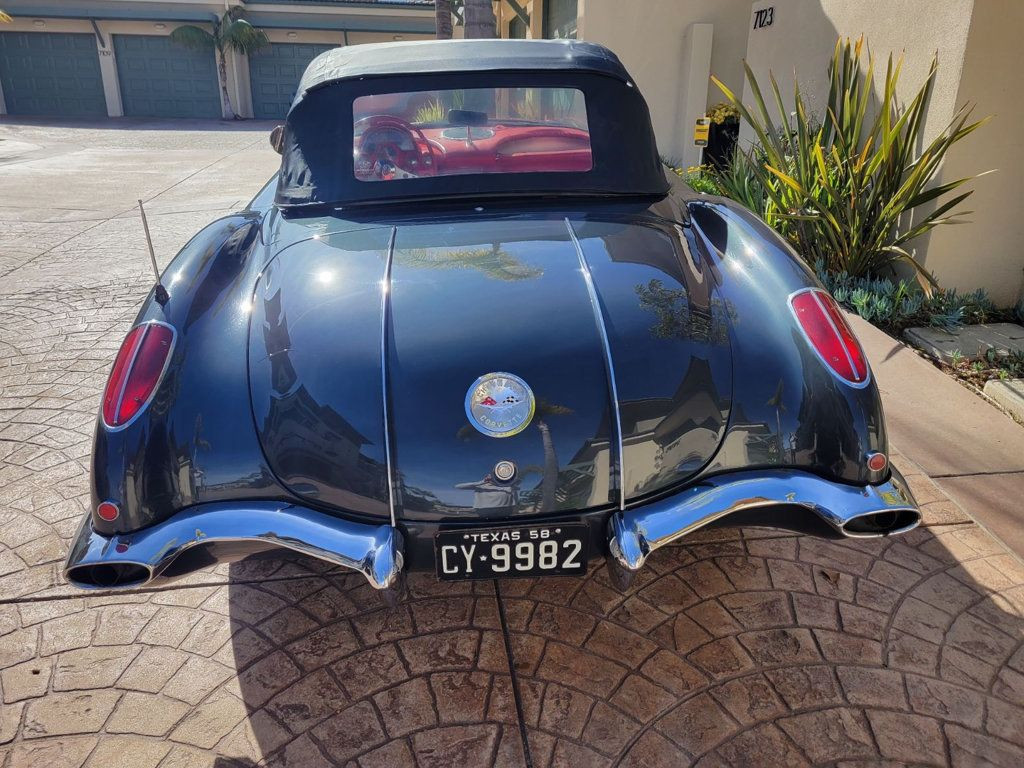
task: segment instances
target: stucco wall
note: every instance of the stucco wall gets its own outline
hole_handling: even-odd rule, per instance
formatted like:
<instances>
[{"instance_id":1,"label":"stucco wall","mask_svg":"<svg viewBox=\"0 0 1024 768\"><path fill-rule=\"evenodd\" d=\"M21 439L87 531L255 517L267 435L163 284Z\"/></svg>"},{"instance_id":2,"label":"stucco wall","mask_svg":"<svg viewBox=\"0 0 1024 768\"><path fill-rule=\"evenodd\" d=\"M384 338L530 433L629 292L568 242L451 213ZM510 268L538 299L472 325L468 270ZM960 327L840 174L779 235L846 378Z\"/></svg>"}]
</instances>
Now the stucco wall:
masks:
<instances>
[{"instance_id":1,"label":"stucco wall","mask_svg":"<svg viewBox=\"0 0 1024 768\"><path fill-rule=\"evenodd\" d=\"M768 72L773 73L788 103L792 102L794 71L813 112L821 114L828 91L827 66L838 37L858 38L862 33L875 57L876 92L884 81L886 60L891 52L895 58L905 53L898 95L905 97L912 95L926 76L933 54L938 53L939 67L935 88L926 119L926 130L940 130L953 114L974 0L798 0L760 0L752 5L746 58L767 96ZM774 6L772 26L752 30L754 12ZM749 87L745 86L744 101L751 104L752 96Z\"/></svg>"},{"instance_id":2,"label":"stucco wall","mask_svg":"<svg viewBox=\"0 0 1024 768\"><path fill-rule=\"evenodd\" d=\"M1019 140L1023 106L1014 91L1014 73L1020 66L1020 49L1016 38L1024 21L1024 3L1019 0L857 0L759 0L752 5L747 59L765 91L771 70L790 104L795 71L812 111L821 114L827 94L826 69L836 38L865 36L876 59L876 93L881 88L888 54L905 54L898 95L908 99L920 85L936 52L939 65L935 88L926 114L925 133L928 139L950 122L958 105L967 102L977 103L976 115L995 114L997 118L952 151L942 172L945 179L959 178L992 168L1001 168L1000 173L983 178L974 185L977 191L964 207L975 211L969 224L943 227L909 245L944 286L971 289L985 287L997 302L1009 304L1018 298L1022 283L1022 222L1019 180L1024 171L1024 155ZM772 26L752 30L754 11L774 6ZM753 103L749 86L744 86L744 103ZM740 138L750 140L749 129L743 130Z\"/></svg>"},{"instance_id":3,"label":"stucco wall","mask_svg":"<svg viewBox=\"0 0 1024 768\"><path fill-rule=\"evenodd\" d=\"M971 223L935 229L924 245L926 267L938 274L941 284L969 289L985 287L996 301L1006 305L1018 300L1024 290L1024 193L1021 186L1024 175L1024 102L1020 97L1017 79L1022 60L1019 35L1024 26L1024 3L1019 0L978 0L975 4L956 104L975 104L974 117L992 115L993 119L951 152L942 171L945 181L961 178L989 169L997 170L972 184L975 192L963 206L975 212L967 217Z\"/></svg>"},{"instance_id":4,"label":"stucco wall","mask_svg":"<svg viewBox=\"0 0 1024 768\"><path fill-rule=\"evenodd\" d=\"M694 116L683 115L686 96L680 83L686 82L684 69L690 59L684 43L687 28L693 24L714 24L710 70L726 82L739 88L742 72L741 62L746 44L750 0L715 0L711 2L694 2L679 0L644 0L640 2L623 2L619 0L579 0L579 38L605 44L618 55L638 84L650 108L660 150L664 156L682 157L685 142L693 135L689 125ZM722 100L716 88L707 83L708 88L705 105Z\"/></svg>"}]
</instances>

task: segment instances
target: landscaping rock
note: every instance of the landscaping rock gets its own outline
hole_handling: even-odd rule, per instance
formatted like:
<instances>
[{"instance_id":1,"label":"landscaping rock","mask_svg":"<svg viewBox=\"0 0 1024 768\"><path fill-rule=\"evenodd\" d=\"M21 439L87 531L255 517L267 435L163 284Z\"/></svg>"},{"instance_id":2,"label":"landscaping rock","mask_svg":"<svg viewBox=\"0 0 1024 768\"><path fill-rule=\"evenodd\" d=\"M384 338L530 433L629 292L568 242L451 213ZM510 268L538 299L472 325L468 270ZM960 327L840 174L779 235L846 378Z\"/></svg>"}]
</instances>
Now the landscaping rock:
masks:
<instances>
[{"instance_id":1,"label":"landscaping rock","mask_svg":"<svg viewBox=\"0 0 1024 768\"><path fill-rule=\"evenodd\" d=\"M987 382L984 387L984 393L1019 420L1024 422L1024 379L1012 379L1007 381L993 380Z\"/></svg>"},{"instance_id":2,"label":"landscaping rock","mask_svg":"<svg viewBox=\"0 0 1024 768\"><path fill-rule=\"evenodd\" d=\"M909 328L904 333L904 338L912 345L940 361L952 364L957 353L965 360L982 359L989 350L993 350L1002 355L1014 353L1024 354L1024 327L1011 323L995 323L965 326L952 332L930 327Z\"/></svg>"}]
</instances>

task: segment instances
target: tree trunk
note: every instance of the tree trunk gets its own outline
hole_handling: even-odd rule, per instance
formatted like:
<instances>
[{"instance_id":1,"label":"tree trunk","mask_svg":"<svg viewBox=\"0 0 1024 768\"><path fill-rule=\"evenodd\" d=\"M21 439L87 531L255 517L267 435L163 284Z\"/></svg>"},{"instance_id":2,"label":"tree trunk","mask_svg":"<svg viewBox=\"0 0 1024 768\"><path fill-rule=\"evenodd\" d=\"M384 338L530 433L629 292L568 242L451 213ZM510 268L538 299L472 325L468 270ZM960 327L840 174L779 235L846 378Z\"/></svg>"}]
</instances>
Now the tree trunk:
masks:
<instances>
[{"instance_id":1,"label":"tree trunk","mask_svg":"<svg viewBox=\"0 0 1024 768\"><path fill-rule=\"evenodd\" d=\"M465 37L469 39L496 38L496 23L491 0L465 0L464 10L465 22Z\"/></svg>"},{"instance_id":2,"label":"tree trunk","mask_svg":"<svg viewBox=\"0 0 1024 768\"><path fill-rule=\"evenodd\" d=\"M220 80L222 100L227 113L231 119L239 119L238 114L234 110L232 105L227 87L227 74L225 56L223 51L216 49L216 55Z\"/></svg>"},{"instance_id":3,"label":"tree trunk","mask_svg":"<svg viewBox=\"0 0 1024 768\"><path fill-rule=\"evenodd\" d=\"M435 15L436 39L451 39L453 35L451 0L435 0Z\"/></svg>"}]
</instances>

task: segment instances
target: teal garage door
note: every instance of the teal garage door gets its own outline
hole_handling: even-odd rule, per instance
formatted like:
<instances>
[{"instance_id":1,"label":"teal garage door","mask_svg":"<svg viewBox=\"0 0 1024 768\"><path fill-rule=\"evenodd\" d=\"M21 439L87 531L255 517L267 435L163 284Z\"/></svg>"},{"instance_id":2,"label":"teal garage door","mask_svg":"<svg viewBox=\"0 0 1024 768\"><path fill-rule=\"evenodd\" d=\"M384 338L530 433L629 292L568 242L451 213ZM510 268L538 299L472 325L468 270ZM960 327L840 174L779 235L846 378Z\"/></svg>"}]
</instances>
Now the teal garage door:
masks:
<instances>
[{"instance_id":1,"label":"teal garage door","mask_svg":"<svg viewBox=\"0 0 1024 768\"><path fill-rule=\"evenodd\" d=\"M175 44L167 36L131 35L114 35L114 46L124 114L128 116L208 118L221 118L220 97L214 50L196 50Z\"/></svg>"},{"instance_id":2,"label":"teal garage door","mask_svg":"<svg viewBox=\"0 0 1024 768\"><path fill-rule=\"evenodd\" d=\"M8 113L15 115L37 115L77 117L106 116L107 112L102 84L96 40L92 34L69 34L22 32L0 32L0 80Z\"/></svg>"},{"instance_id":3,"label":"teal garage door","mask_svg":"<svg viewBox=\"0 0 1024 768\"><path fill-rule=\"evenodd\" d=\"M302 75L310 61L321 53L334 47L328 44L276 43L249 56L249 65L254 117L258 119L276 119L285 117Z\"/></svg>"}]
</instances>

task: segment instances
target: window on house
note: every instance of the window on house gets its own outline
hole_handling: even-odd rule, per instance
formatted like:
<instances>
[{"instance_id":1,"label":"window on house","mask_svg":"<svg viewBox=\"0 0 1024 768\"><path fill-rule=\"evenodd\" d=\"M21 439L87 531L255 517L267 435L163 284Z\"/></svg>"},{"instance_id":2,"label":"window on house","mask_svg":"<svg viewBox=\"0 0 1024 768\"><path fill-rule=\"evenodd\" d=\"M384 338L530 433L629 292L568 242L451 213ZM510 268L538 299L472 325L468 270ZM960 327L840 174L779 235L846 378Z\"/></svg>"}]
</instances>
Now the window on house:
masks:
<instances>
[{"instance_id":1,"label":"window on house","mask_svg":"<svg viewBox=\"0 0 1024 768\"><path fill-rule=\"evenodd\" d=\"M512 18L509 23L508 34L509 39L527 39L528 26L518 15Z\"/></svg>"},{"instance_id":2,"label":"window on house","mask_svg":"<svg viewBox=\"0 0 1024 768\"><path fill-rule=\"evenodd\" d=\"M577 0L547 0L544 4L543 31L543 37L549 39L575 39L577 34L578 4Z\"/></svg>"}]
</instances>

